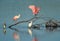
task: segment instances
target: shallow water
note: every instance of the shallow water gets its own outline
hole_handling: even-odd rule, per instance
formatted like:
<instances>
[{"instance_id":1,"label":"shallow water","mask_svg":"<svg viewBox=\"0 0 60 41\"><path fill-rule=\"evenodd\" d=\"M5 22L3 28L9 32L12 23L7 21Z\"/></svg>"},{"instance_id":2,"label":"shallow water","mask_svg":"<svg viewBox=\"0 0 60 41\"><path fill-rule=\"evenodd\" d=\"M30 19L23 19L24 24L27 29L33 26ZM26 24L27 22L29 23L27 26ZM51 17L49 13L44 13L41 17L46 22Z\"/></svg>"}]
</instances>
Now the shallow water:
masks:
<instances>
[{"instance_id":1,"label":"shallow water","mask_svg":"<svg viewBox=\"0 0 60 41\"><path fill-rule=\"evenodd\" d=\"M32 11L28 8L28 6L33 4L34 5L39 6L37 7L41 7L41 9L38 15L39 16L49 17L54 18L59 21L60 21L60 0L0 0L0 41L15 41L13 37L13 32L15 32L15 31L8 28L8 26L9 26L14 23L16 22L14 20L13 22L13 18L12 20L13 16L20 14L21 14L21 18L18 19L18 21L25 20L29 19L33 17ZM60 31L48 32L45 30L44 31L45 28L44 27L40 28L44 30L33 30L33 36L31 37L28 33L27 28L28 30L28 25L27 27L28 23L22 23L24 24L20 24L12 27L16 28L20 30L20 32L18 32L20 36L20 41L32 41L32 40L34 37L35 34L36 36L37 37L39 41L60 41ZM6 32L7 30L6 35L4 35L3 30L3 23L6 22L7 26L6 27ZM43 23L47 20L41 19L37 21L33 24L42 23Z\"/></svg>"}]
</instances>

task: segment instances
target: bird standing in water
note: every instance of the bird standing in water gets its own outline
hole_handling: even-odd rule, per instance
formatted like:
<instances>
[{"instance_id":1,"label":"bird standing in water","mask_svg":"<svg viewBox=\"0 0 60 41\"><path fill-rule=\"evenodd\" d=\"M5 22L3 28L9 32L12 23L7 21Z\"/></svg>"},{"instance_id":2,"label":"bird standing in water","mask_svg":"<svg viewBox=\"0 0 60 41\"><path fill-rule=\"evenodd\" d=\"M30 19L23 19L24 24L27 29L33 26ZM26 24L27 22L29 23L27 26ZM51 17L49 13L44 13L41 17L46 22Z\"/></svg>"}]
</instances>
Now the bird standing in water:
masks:
<instances>
[{"instance_id":1,"label":"bird standing in water","mask_svg":"<svg viewBox=\"0 0 60 41\"><path fill-rule=\"evenodd\" d=\"M5 35L6 33L6 23L4 23L3 26L3 31Z\"/></svg>"},{"instance_id":2,"label":"bird standing in water","mask_svg":"<svg viewBox=\"0 0 60 41\"><path fill-rule=\"evenodd\" d=\"M34 5L29 5L28 9L29 7L32 11L34 16L35 14L35 16L39 13L40 9L40 8Z\"/></svg>"},{"instance_id":3,"label":"bird standing in water","mask_svg":"<svg viewBox=\"0 0 60 41\"><path fill-rule=\"evenodd\" d=\"M20 18L21 15L20 14L13 17L14 22L15 21L19 18Z\"/></svg>"},{"instance_id":4,"label":"bird standing in water","mask_svg":"<svg viewBox=\"0 0 60 41\"><path fill-rule=\"evenodd\" d=\"M32 28L31 30L32 25L32 21L30 21L28 25L29 29L28 27L28 32L32 37Z\"/></svg>"},{"instance_id":5,"label":"bird standing in water","mask_svg":"<svg viewBox=\"0 0 60 41\"><path fill-rule=\"evenodd\" d=\"M28 25L29 28L31 28L33 23L32 22L31 20Z\"/></svg>"}]
</instances>

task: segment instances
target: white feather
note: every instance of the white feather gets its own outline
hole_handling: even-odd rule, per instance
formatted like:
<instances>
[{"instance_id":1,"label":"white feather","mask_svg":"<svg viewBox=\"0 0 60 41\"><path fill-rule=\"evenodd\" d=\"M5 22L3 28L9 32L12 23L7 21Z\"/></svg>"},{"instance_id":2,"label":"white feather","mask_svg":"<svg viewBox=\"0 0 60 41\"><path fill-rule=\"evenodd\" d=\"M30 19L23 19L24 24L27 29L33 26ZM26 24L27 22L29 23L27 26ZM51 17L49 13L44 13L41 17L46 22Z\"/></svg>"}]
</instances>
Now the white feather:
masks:
<instances>
[{"instance_id":1,"label":"white feather","mask_svg":"<svg viewBox=\"0 0 60 41\"><path fill-rule=\"evenodd\" d=\"M28 25L28 27L31 27L32 25L32 20Z\"/></svg>"}]
</instances>

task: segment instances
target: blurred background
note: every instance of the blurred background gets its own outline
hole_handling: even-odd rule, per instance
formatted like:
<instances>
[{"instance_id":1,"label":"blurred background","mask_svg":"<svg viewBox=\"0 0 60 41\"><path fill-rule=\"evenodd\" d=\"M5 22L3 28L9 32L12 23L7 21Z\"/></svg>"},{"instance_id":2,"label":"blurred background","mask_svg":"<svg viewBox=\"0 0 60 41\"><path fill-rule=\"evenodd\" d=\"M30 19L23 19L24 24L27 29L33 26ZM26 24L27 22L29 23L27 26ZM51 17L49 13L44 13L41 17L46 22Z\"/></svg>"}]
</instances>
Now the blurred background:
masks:
<instances>
[{"instance_id":1,"label":"blurred background","mask_svg":"<svg viewBox=\"0 0 60 41\"><path fill-rule=\"evenodd\" d=\"M30 5L35 5L41 8L41 9L38 16L50 17L55 19L59 21L60 21L60 0L0 0L0 41L15 41L13 37L13 32L15 32L15 31L8 28L8 26L9 26L14 23L16 22L14 20L13 22L13 17L16 15L20 14L21 16L18 20L18 21L27 20L33 17L34 17L31 10L27 7ZM35 33L36 35L36 36L38 39L38 41L60 41L60 31L51 32L47 32L43 30L34 30L33 32L33 36L32 37L27 33L28 25L27 27L28 23L22 23L24 24L19 24L15 26L13 26L21 31L22 32L19 32L20 37L20 41L32 41L32 39L34 36ZM4 35L3 30L3 24L5 21L7 26L6 27L6 32L7 30L6 35ZM41 19L35 22L36 23L41 23L45 21L46 20Z\"/></svg>"}]
</instances>

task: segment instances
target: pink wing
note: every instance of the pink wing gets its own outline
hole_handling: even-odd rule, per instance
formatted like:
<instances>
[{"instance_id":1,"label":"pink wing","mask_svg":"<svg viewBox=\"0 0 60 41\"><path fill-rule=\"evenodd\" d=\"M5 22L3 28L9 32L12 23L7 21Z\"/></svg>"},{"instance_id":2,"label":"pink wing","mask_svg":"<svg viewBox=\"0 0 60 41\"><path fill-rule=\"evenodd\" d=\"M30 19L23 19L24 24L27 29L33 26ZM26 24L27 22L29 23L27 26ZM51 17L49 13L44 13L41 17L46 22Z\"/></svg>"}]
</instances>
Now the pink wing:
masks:
<instances>
[{"instance_id":1,"label":"pink wing","mask_svg":"<svg viewBox=\"0 0 60 41\"><path fill-rule=\"evenodd\" d=\"M40 8L35 6L36 5L30 5L29 7L32 11L34 15L39 13Z\"/></svg>"},{"instance_id":2,"label":"pink wing","mask_svg":"<svg viewBox=\"0 0 60 41\"><path fill-rule=\"evenodd\" d=\"M20 15L17 15L13 17L13 20L18 20L16 19L20 18Z\"/></svg>"},{"instance_id":3,"label":"pink wing","mask_svg":"<svg viewBox=\"0 0 60 41\"><path fill-rule=\"evenodd\" d=\"M17 20L18 18L17 17L19 16L15 16L14 15L13 20Z\"/></svg>"}]
</instances>

